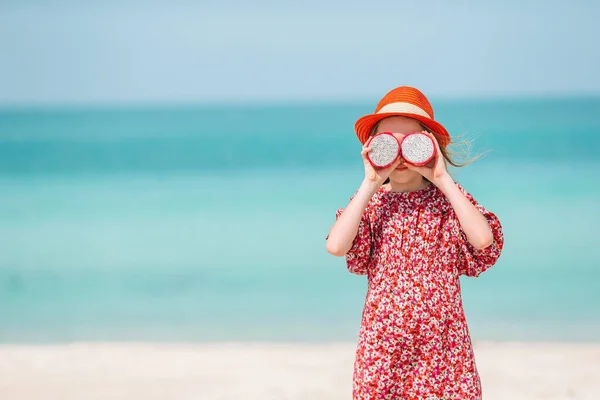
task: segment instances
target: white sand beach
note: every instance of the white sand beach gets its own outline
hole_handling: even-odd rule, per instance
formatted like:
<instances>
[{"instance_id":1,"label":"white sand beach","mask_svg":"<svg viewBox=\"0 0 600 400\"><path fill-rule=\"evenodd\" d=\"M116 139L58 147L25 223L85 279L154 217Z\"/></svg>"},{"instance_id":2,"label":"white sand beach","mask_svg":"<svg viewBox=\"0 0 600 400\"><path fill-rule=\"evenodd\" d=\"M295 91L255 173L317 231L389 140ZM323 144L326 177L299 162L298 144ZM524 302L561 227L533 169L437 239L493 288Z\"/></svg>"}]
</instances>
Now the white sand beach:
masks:
<instances>
[{"instance_id":1,"label":"white sand beach","mask_svg":"<svg viewBox=\"0 0 600 400\"><path fill-rule=\"evenodd\" d=\"M139 399L179 399L225 400L230 399L261 400L278 399L293 400L302 399L325 400L350 399L351 376L354 351L354 344L196 344L136 343L77 343L64 345L0 345L0 400ZM600 399L600 344L516 343L476 343L475 350L486 400L585 399Z\"/></svg>"}]
</instances>

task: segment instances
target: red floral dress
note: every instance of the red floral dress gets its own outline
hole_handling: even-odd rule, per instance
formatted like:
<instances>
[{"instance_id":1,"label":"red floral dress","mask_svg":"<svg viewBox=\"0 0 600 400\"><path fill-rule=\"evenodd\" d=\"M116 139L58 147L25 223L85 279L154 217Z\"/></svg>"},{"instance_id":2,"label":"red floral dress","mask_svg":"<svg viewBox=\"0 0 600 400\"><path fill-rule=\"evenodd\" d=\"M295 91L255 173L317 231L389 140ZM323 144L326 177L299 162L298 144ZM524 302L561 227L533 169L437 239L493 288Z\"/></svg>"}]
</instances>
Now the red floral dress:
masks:
<instances>
[{"instance_id":1,"label":"red floral dress","mask_svg":"<svg viewBox=\"0 0 600 400\"><path fill-rule=\"evenodd\" d=\"M469 243L447 198L435 185L430 184L427 188L412 192L391 192L383 187L372 197L364 212L351 249L346 255L347 268L351 273L368 276L368 288L364 306L353 375L353 399L455 399L468 400L481 398L481 386L462 304L459 277L463 275L475 277L493 265L499 257L504 243L502 228L498 218L479 204L458 184L459 188L487 219L493 231L494 243L483 250L477 250ZM340 216L344 209L338 209L335 218Z\"/></svg>"}]
</instances>

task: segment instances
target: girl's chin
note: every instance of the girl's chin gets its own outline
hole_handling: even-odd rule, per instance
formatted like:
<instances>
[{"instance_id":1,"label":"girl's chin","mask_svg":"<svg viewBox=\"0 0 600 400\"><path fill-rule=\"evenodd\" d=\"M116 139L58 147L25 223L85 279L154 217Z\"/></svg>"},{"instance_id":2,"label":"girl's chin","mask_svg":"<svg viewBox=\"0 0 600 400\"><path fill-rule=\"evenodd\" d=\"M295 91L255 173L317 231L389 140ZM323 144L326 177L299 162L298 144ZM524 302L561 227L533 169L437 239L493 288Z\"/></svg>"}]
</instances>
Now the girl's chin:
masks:
<instances>
[{"instance_id":1,"label":"girl's chin","mask_svg":"<svg viewBox=\"0 0 600 400\"><path fill-rule=\"evenodd\" d=\"M393 171L392 172L390 175L399 176L403 176L412 175L416 173L416 172L409 169L405 167L401 167L403 168L398 168Z\"/></svg>"}]
</instances>

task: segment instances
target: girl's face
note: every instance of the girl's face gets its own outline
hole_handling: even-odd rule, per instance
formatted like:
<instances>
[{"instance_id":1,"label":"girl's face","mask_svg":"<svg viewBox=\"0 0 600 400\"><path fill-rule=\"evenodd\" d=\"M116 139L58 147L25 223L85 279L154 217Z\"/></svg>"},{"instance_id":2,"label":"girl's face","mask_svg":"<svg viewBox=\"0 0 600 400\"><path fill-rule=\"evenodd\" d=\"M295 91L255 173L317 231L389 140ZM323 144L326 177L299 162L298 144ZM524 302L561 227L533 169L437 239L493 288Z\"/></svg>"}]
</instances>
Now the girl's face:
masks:
<instances>
[{"instance_id":1,"label":"girl's face","mask_svg":"<svg viewBox=\"0 0 600 400\"><path fill-rule=\"evenodd\" d=\"M423 131L423 128L418 121L407 117L399 116L395 116L391 117L387 117L380 121L375 133L386 132L392 132L395 137L400 140L408 133ZM400 164L389 176L390 180L399 183L404 183L412 181L421 176L418 172L410 170L403 164Z\"/></svg>"}]
</instances>

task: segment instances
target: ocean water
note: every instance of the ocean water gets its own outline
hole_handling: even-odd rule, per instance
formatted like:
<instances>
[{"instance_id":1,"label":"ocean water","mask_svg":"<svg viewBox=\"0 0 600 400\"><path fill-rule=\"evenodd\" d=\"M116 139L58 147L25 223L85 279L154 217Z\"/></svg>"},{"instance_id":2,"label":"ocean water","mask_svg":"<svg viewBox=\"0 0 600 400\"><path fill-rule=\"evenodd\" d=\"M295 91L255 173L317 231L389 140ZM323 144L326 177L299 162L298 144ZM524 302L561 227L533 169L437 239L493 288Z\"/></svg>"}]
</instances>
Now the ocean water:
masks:
<instances>
[{"instance_id":1,"label":"ocean water","mask_svg":"<svg viewBox=\"0 0 600 400\"><path fill-rule=\"evenodd\" d=\"M366 288L366 278L349 274L343 260L325 252L325 237L338 207L344 207L362 180L360 145L352 132L355 118L372 110L373 104L235 105L139 108L3 109L0 114L0 342L60 342L76 340L160 340L207 341L220 340L305 341L356 340ZM472 336L477 340L600 340L600 258L598 232L600 221L600 99L450 101L434 103L437 118L452 132L474 139L472 154L489 151L483 159L452 173L484 206L498 214L503 224L507 244L498 264L478 278L462 278L463 298Z\"/></svg>"}]
</instances>

